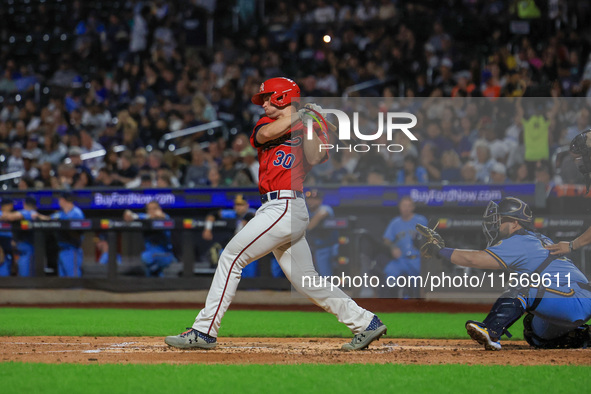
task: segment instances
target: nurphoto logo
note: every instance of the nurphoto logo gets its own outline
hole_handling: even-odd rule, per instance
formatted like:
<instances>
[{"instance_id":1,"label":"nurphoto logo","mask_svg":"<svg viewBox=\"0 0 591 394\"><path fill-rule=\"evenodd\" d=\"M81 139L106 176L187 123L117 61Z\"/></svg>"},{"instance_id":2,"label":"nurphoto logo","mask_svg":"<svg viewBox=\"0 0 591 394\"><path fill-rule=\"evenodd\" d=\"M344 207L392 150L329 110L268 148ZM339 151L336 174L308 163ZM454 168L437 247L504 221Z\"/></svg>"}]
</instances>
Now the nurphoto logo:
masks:
<instances>
[{"instance_id":1,"label":"nurphoto logo","mask_svg":"<svg viewBox=\"0 0 591 394\"><path fill-rule=\"evenodd\" d=\"M400 144L370 143L355 143L358 141L375 141L381 138L385 131L387 141L393 141L394 132L401 131L412 141L418 141L417 137L409 130L417 124L417 119L415 115L405 112L389 112L385 113L381 112L378 115L378 128L375 132L367 130L360 131L359 120L359 112L353 112L353 121L351 122L350 117L342 110L322 108L322 113L335 115L338 122L338 140L348 142L348 146L342 146L331 144L320 144L319 151L326 151L330 150L341 151L345 150L351 152L368 152L372 150L380 151L384 149L390 152L394 153L403 151L404 147ZM311 140L313 131L313 119L307 119L307 138ZM403 119L410 120L410 122L404 123L397 123Z\"/></svg>"}]
</instances>

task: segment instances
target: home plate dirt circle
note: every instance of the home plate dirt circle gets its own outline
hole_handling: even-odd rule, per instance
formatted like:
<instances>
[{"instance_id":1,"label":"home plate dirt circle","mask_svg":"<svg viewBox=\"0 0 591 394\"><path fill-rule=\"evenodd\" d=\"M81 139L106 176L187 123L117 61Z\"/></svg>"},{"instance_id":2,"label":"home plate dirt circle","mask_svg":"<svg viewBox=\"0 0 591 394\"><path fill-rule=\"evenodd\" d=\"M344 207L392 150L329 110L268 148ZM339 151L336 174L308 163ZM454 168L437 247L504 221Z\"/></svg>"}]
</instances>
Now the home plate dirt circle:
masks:
<instances>
[{"instance_id":1,"label":"home plate dirt circle","mask_svg":"<svg viewBox=\"0 0 591 394\"><path fill-rule=\"evenodd\" d=\"M220 338L217 347L212 350L179 350L165 345L162 337L0 337L0 360L5 361L56 363L155 363L188 364L198 363L211 364L252 364L349 363L453 364L537 365L542 364L591 365L591 349L559 350L538 350L530 348L525 342L506 341L501 352L484 351L481 346L470 340L451 340L383 339L372 344L369 349L356 352L342 352L339 347L348 340L341 338Z\"/></svg>"}]
</instances>

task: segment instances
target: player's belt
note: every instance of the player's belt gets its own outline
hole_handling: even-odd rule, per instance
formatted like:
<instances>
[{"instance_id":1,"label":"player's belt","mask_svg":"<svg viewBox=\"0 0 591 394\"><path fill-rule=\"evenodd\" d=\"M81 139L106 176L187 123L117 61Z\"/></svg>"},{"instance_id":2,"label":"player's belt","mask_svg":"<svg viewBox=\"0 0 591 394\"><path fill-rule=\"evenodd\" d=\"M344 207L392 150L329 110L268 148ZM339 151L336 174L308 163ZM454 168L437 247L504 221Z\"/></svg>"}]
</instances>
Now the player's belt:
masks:
<instances>
[{"instance_id":1,"label":"player's belt","mask_svg":"<svg viewBox=\"0 0 591 394\"><path fill-rule=\"evenodd\" d=\"M280 190L271 192L261 195L261 201L263 204L269 201L279 199L289 199L304 198L303 192L291 190Z\"/></svg>"}]
</instances>

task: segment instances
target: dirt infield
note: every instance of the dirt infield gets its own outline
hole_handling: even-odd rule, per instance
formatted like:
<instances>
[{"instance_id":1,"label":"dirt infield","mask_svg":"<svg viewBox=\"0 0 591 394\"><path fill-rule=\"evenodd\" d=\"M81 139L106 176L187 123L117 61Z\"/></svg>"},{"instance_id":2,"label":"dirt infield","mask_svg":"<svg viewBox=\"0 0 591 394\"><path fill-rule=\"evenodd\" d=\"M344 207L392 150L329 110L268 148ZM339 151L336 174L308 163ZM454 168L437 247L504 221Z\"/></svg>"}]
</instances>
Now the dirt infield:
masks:
<instances>
[{"instance_id":1,"label":"dirt infield","mask_svg":"<svg viewBox=\"0 0 591 394\"><path fill-rule=\"evenodd\" d=\"M534 350L524 342L506 342L500 352L484 351L481 346L469 340L443 340L383 339L371 345L368 350L356 352L343 352L338 349L347 339L327 338L221 338L215 350L180 350L168 347L160 337L0 337L0 361L20 361L25 362L99 364L109 363L230 364L242 364L357 363L447 364L522 365L591 365L591 349L563 350Z\"/></svg>"}]
</instances>

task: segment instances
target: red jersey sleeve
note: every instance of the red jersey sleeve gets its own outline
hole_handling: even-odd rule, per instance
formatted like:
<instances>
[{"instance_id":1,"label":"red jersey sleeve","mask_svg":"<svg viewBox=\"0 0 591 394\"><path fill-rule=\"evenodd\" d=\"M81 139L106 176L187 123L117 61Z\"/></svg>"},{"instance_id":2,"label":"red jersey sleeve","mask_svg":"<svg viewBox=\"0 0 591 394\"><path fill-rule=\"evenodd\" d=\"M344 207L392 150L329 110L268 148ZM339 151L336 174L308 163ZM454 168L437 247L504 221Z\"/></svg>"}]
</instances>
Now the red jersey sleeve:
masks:
<instances>
[{"instance_id":1,"label":"red jersey sleeve","mask_svg":"<svg viewBox=\"0 0 591 394\"><path fill-rule=\"evenodd\" d=\"M250 141L251 145L255 148L259 148L261 145L256 140L256 134L258 133L259 129L266 125L267 124L272 123L274 120L270 118L265 116L260 119L259 120L255 126L252 133L250 137Z\"/></svg>"}]
</instances>

